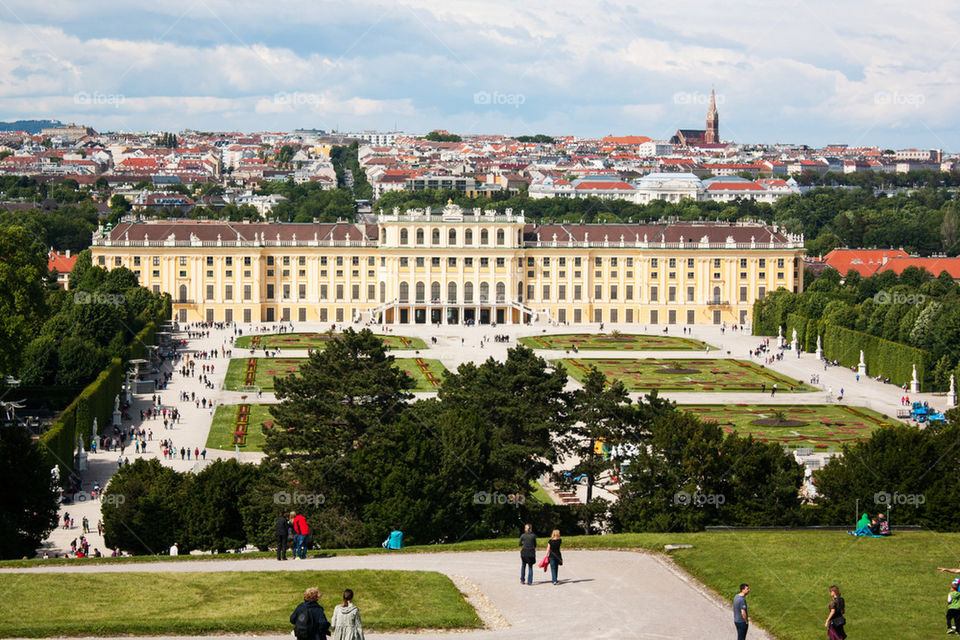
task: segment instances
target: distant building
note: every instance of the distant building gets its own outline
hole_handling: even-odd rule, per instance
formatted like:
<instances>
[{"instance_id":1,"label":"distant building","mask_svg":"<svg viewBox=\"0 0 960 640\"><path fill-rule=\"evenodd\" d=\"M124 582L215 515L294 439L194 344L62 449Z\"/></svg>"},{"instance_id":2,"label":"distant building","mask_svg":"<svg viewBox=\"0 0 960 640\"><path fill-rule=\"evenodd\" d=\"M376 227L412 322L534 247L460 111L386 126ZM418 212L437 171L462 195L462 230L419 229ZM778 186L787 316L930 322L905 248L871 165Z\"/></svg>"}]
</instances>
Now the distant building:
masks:
<instances>
[{"instance_id":1,"label":"distant building","mask_svg":"<svg viewBox=\"0 0 960 640\"><path fill-rule=\"evenodd\" d=\"M48 272L57 271L57 285L64 290L68 289L69 283L69 275L73 268L77 259L77 255L71 255L71 251L68 249L62 254L57 252L51 248L48 254Z\"/></svg>"},{"instance_id":2,"label":"distant building","mask_svg":"<svg viewBox=\"0 0 960 640\"><path fill-rule=\"evenodd\" d=\"M670 143L686 147L696 147L704 144L713 145L720 144L719 129L719 118L715 98L715 92L712 88L709 108L706 119L706 126L704 130L686 129L681 129L670 139Z\"/></svg>"},{"instance_id":3,"label":"distant building","mask_svg":"<svg viewBox=\"0 0 960 640\"><path fill-rule=\"evenodd\" d=\"M77 125L73 123L60 127L50 127L41 129L40 135L43 137L60 137L75 142L87 136L97 135L96 131L89 127Z\"/></svg>"}]
</instances>

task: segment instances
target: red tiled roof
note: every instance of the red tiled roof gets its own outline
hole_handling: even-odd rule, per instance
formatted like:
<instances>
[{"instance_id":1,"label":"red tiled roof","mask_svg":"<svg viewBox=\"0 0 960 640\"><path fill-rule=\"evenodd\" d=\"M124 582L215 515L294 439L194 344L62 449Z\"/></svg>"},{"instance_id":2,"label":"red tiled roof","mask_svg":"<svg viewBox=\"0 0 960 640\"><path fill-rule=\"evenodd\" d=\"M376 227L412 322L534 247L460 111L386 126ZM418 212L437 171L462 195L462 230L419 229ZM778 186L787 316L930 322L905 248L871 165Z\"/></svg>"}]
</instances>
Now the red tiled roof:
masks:
<instances>
[{"instance_id":1,"label":"red tiled roof","mask_svg":"<svg viewBox=\"0 0 960 640\"><path fill-rule=\"evenodd\" d=\"M575 189L582 190L635 190L632 186L625 182L619 181L584 181L577 185Z\"/></svg>"},{"instance_id":2,"label":"red tiled roof","mask_svg":"<svg viewBox=\"0 0 960 640\"><path fill-rule=\"evenodd\" d=\"M863 250L859 249L835 249L824 256L823 260L842 274L846 274L850 269L854 269L864 276L869 276L875 273L879 265L892 258L908 258L909 254L900 249Z\"/></svg>"},{"instance_id":3,"label":"red tiled roof","mask_svg":"<svg viewBox=\"0 0 960 640\"><path fill-rule=\"evenodd\" d=\"M48 255L48 271L56 270L59 273L71 273L78 256L76 254L69 256L52 251Z\"/></svg>"},{"instance_id":4,"label":"red tiled roof","mask_svg":"<svg viewBox=\"0 0 960 640\"><path fill-rule=\"evenodd\" d=\"M907 268L911 266L925 269L935 277L939 275L942 271L947 271L953 279L960 280L960 258L944 258L896 257L889 259L886 263L877 266L875 273L881 273L887 271L893 271L899 275Z\"/></svg>"},{"instance_id":5,"label":"red tiled roof","mask_svg":"<svg viewBox=\"0 0 960 640\"><path fill-rule=\"evenodd\" d=\"M751 190L756 191L762 191L766 189L762 186L753 182L712 182L707 188L708 191L723 191L727 190L738 191L747 191Z\"/></svg>"},{"instance_id":6,"label":"red tiled roof","mask_svg":"<svg viewBox=\"0 0 960 640\"><path fill-rule=\"evenodd\" d=\"M603 138L601 142L609 144L620 145L639 145L650 141L651 138L644 136L609 136L604 138Z\"/></svg>"}]
</instances>

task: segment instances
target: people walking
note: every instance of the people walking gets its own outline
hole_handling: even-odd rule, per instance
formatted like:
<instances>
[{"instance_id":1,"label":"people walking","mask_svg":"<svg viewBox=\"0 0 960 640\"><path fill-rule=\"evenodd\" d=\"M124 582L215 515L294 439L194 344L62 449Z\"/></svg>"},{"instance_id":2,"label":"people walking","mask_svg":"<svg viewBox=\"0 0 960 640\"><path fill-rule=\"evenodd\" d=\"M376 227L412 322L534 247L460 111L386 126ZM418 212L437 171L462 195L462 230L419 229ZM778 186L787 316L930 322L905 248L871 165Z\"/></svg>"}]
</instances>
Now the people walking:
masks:
<instances>
[{"instance_id":1,"label":"people walking","mask_svg":"<svg viewBox=\"0 0 960 640\"><path fill-rule=\"evenodd\" d=\"M286 555L288 539L288 522L285 514L281 512L277 517L275 521L275 535L277 539L277 560L279 561L286 560Z\"/></svg>"},{"instance_id":2,"label":"people walking","mask_svg":"<svg viewBox=\"0 0 960 640\"><path fill-rule=\"evenodd\" d=\"M734 623L737 631L737 640L745 640L747 635L749 624L749 619L746 598L750 591L749 585L745 583L741 584L739 593L734 597L733 604Z\"/></svg>"},{"instance_id":3,"label":"people walking","mask_svg":"<svg viewBox=\"0 0 960 640\"><path fill-rule=\"evenodd\" d=\"M844 630L845 620L845 603L838 586L834 585L829 588L831 599L829 606L829 614L825 622L825 626L828 631L828 640L844 640L847 636Z\"/></svg>"},{"instance_id":4,"label":"people walking","mask_svg":"<svg viewBox=\"0 0 960 640\"><path fill-rule=\"evenodd\" d=\"M563 564L561 549L562 540L558 529L554 529L548 542L548 558L551 574L552 584L555 585L559 584L558 579L558 567Z\"/></svg>"},{"instance_id":5,"label":"people walking","mask_svg":"<svg viewBox=\"0 0 960 640\"><path fill-rule=\"evenodd\" d=\"M525 524L524 531L519 540L521 563L521 571L520 580L521 584L533 585L533 566L536 561L536 536L533 532L531 524ZM526 576L524 575L526 569Z\"/></svg>"},{"instance_id":6,"label":"people walking","mask_svg":"<svg viewBox=\"0 0 960 640\"><path fill-rule=\"evenodd\" d=\"M345 589L343 593L343 602L335 607L331 619L331 625L333 629L332 640L365 640L359 610L352 602L354 595L352 589Z\"/></svg>"},{"instance_id":7,"label":"people walking","mask_svg":"<svg viewBox=\"0 0 960 640\"><path fill-rule=\"evenodd\" d=\"M294 627L294 635L297 640L324 640L330 627L323 608L318 603L322 595L316 587L312 587L305 590L302 603L298 605L290 615L290 622Z\"/></svg>"}]
</instances>

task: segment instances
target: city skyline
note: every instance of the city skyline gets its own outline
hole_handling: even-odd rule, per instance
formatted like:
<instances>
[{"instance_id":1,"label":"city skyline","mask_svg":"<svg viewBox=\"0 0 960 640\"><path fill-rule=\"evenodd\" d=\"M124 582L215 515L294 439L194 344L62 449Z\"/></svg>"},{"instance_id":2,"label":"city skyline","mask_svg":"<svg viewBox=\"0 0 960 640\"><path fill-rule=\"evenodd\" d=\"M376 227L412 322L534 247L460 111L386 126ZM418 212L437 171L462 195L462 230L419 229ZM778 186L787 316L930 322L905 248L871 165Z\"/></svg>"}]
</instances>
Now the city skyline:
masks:
<instances>
[{"instance_id":1,"label":"city skyline","mask_svg":"<svg viewBox=\"0 0 960 640\"><path fill-rule=\"evenodd\" d=\"M168 2L146 10L103 1L90 10L59 2L39 8L24 2L9 2L0 9L0 28L4 33L0 120L48 118L85 123L99 130L138 131L156 130L283 131L301 128L425 132L439 128L463 134L638 135L667 140L677 129L702 126L712 87L716 88L722 139L745 143L848 144L852 146L939 148L955 153L960 129L952 120L960 95L946 62L957 46L957 10L944 2L926 2L926 11L905 16L894 3L794 3L774 7L750 1L723 8L702 3L645 8L612 1L591 12L563 1L545 10L466 2L452 6L415 0L401 3L286 5L267 15L254 3Z\"/></svg>"}]
</instances>

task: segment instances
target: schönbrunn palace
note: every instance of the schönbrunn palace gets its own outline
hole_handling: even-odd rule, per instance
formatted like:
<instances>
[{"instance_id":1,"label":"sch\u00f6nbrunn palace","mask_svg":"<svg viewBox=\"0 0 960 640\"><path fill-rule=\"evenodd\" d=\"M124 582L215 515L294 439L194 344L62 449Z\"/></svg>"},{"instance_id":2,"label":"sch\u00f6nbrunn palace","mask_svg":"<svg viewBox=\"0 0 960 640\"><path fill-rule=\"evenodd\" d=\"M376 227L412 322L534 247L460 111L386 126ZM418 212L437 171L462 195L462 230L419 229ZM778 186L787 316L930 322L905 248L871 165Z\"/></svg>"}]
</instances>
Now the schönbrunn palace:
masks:
<instances>
[{"instance_id":1,"label":"sch\u00f6nbrunn palace","mask_svg":"<svg viewBox=\"0 0 960 640\"><path fill-rule=\"evenodd\" d=\"M115 228L98 230L93 237L93 264L109 269L124 266L134 272L143 286L172 295L175 318L182 322L352 322L476 324L540 321L657 324L747 323L754 301L779 288L802 290L802 238L758 223L532 224L510 211L466 211L450 203L439 211L412 210L378 215L376 223L234 223L219 221L163 220L119 223Z\"/></svg>"}]
</instances>

